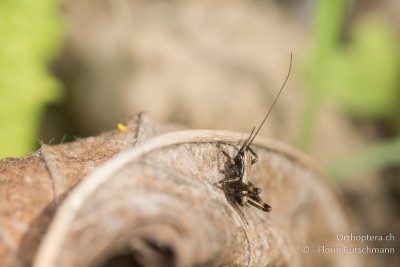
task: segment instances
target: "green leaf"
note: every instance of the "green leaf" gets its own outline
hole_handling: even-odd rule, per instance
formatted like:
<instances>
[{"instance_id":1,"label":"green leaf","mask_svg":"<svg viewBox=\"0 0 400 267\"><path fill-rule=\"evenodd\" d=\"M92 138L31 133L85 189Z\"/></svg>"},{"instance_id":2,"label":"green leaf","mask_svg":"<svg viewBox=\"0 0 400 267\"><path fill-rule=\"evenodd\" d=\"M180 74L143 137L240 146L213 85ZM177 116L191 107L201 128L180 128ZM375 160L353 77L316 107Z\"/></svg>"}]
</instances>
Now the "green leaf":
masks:
<instances>
[{"instance_id":1,"label":"green leaf","mask_svg":"<svg viewBox=\"0 0 400 267\"><path fill-rule=\"evenodd\" d=\"M390 27L381 20L366 18L359 22L355 28L352 40L349 46L339 49L332 59L330 76L326 83L332 94L341 106L347 110L351 115L364 118L373 118L382 117L393 112L398 104L400 97L397 87L398 78L397 77L400 72L400 57L398 47L399 43L394 32Z\"/></svg>"},{"instance_id":2,"label":"green leaf","mask_svg":"<svg viewBox=\"0 0 400 267\"><path fill-rule=\"evenodd\" d=\"M0 5L0 124L1 128L0 135L0 158L7 156L21 156L33 150L37 137L37 131L45 105L49 102L58 99L61 95L61 86L49 72L49 65L59 48L62 37L62 30L61 17L58 10L58 1L50 0L1 0Z\"/></svg>"}]
</instances>

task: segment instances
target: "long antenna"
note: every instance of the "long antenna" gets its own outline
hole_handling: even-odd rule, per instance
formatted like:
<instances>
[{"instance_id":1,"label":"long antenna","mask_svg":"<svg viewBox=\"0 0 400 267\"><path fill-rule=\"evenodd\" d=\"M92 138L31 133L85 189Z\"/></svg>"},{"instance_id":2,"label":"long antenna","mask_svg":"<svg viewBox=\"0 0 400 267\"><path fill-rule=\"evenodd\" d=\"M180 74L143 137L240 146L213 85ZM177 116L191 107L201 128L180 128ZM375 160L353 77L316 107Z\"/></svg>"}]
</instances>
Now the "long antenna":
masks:
<instances>
[{"instance_id":1,"label":"long antenna","mask_svg":"<svg viewBox=\"0 0 400 267\"><path fill-rule=\"evenodd\" d=\"M239 152L243 151L245 147L249 146L247 144L250 140L252 138L252 134L254 133L255 128L254 126L248 138L245 142L241 147L239 150Z\"/></svg>"},{"instance_id":2,"label":"long antenna","mask_svg":"<svg viewBox=\"0 0 400 267\"><path fill-rule=\"evenodd\" d=\"M290 63L288 72L285 80L278 93L278 94L275 99L273 103L267 113L260 125L254 135L250 141L247 146L250 146L260 130L263 125L268 117L281 93L287 82L290 75L291 70L292 66L292 52L290 58ZM254 129L253 130L254 132Z\"/></svg>"}]
</instances>

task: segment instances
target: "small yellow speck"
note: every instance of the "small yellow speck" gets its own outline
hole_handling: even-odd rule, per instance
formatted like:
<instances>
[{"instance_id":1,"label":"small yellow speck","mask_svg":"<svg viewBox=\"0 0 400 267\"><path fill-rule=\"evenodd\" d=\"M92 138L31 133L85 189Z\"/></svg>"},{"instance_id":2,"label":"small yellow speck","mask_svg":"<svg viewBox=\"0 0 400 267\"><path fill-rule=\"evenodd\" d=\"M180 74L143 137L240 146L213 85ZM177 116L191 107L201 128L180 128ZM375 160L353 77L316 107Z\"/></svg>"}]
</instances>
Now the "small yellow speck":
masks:
<instances>
[{"instance_id":1,"label":"small yellow speck","mask_svg":"<svg viewBox=\"0 0 400 267\"><path fill-rule=\"evenodd\" d=\"M120 131L120 132L124 132L128 131L128 127L122 123L118 123L118 125L117 126Z\"/></svg>"}]
</instances>

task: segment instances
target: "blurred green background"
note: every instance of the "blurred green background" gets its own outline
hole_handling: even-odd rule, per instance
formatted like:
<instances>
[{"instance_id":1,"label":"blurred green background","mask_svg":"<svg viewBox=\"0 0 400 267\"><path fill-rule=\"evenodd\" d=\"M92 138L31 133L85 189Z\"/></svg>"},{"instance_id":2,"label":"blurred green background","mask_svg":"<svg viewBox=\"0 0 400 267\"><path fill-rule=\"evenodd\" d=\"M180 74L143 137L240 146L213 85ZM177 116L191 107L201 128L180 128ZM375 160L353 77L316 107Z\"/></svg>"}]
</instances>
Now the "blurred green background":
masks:
<instances>
[{"instance_id":1,"label":"blurred green background","mask_svg":"<svg viewBox=\"0 0 400 267\"><path fill-rule=\"evenodd\" d=\"M307 151L312 147L318 115L324 107L326 102L334 103L352 120L378 122L386 128L383 138L363 148L331 161L325 165L333 178L339 179L368 170L374 170L398 164L400 160L400 110L399 106L400 94L398 73L400 69L399 35L397 30L388 20L371 12L358 16L349 24L349 5L355 2L342 0L335 1L321 0L315 2L314 9L306 15L312 15L311 44L305 51L295 52L295 75L302 81L305 98L305 102L294 137L294 144L301 149ZM60 101L65 93L51 69L55 59L60 56L66 29L62 22L65 16L61 12L59 1L49 0L1 1L0 6L0 126L0 157L27 155L37 148L42 137L39 132L48 104ZM73 80L77 74L73 73L69 76ZM286 1L285 9L292 2Z\"/></svg>"},{"instance_id":2,"label":"blurred green background","mask_svg":"<svg viewBox=\"0 0 400 267\"><path fill-rule=\"evenodd\" d=\"M355 16L352 22L348 23L354 12L348 7L356 2L341 0L335 1L322 0L314 2L313 10L305 12L311 25L311 45L303 51L295 51L295 78L301 81L306 101L301 112L301 116L295 130L293 144L308 152L313 143L318 116L327 101L335 103L352 120L377 123L384 126L385 130L380 139L361 149L332 160L325 166L332 176L340 179L352 174L399 164L400 160L400 133L399 106L400 94L398 73L400 66L399 39L398 29L382 16L377 15L372 12ZM45 129L40 130L44 117L44 113L51 103L62 100L62 96L70 91L63 91L61 84L50 69L61 50L66 29L62 22L65 16L61 11L59 1L49 0L0 1L0 126L0 158L11 156L23 156L37 149ZM64 87L68 87L71 83L68 79L74 80L87 70L78 64L78 70L68 70L63 79ZM301 3L294 4L290 1L283 1L284 5L277 8L286 9L286 16L295 16L293 5L298 11ZM71 135L89 135L97 132L82 131L76 126L61 129ZM78 112L64 118L65 125L71 120L70 116L79 116ZM113 5L104 0L113 13ZM71 103L71 97L67 97L66 103ZM59 121L54 123L55 127L63 123ZM303 1L303 6L311 1ZM86 93L87 97L97 97ZM118 24L113 30L118 31ZM287 54L291 51L280 51Z\"/></svg>"},{"instance_id":3,"label":"blurred green background","mask_svg":"<svg viewBox=\"0 0 400 267\"><path fill-rule=\"evenodd\" d=\"M375 143L361 150L334 161L327 167L332 176L338 178L343 178L352 174L386 167L400 163L400 81L399 77L400 69L399 33L385 20L371 14L359 17L352 26L350 40L344 44L340 41L345 21L347 1L343 0L334 1L320 0L316 9L315 30L313 48L306 58L304 65L301 71L308 85L308 98L299 132L297 143L300 148L307 149L312 141L314 124L322 103L328 99L335 101L351 118L367 121L381 121L390 128L390 136L383 141Z\"/></svg>"}]
</instances>

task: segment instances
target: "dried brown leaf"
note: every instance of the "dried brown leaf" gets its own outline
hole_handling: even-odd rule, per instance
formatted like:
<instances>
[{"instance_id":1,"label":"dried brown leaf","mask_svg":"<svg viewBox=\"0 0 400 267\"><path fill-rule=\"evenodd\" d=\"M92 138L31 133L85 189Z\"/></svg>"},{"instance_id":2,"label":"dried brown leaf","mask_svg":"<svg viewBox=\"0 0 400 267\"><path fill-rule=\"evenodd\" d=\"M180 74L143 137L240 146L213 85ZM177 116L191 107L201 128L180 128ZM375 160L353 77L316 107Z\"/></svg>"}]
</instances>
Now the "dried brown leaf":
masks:
<instances>
[{"instance_id":1,"label":"dried brown leaf","mask_svg":"<svg viewBox=\"0 0 400 267\"><path fill-rule=\"evenodd\" d=\"M36 256L34 267L51 266L109 266L117 262L140 266L359 266L357 255L342 255L310 253L305 255L301 250L304 244L316 249L317 245L334 246L343 246L348 243L336 239L336 234L351 232L352 228L337 193L326 181L309 159L283 144L259 137L255 140L254 145L260 161L252 167L252 182L263 189L262 198L274 208L270 214L254 208L241 208L229 202L223 192L215 184L224 178L224 167L226 159L221 152L225 148L233 155L235 146L244 139L245 135L228 132L201 130L170 132L170 128L151 123L144 116L139 116L128 125L128 133L114 132L64 145L43 147L38 153L24 159L4 160L0 163L0 177L2 196L0 230L0 255L6 266L23 266L32 263Z\"/></svg>"}]
</instances>

